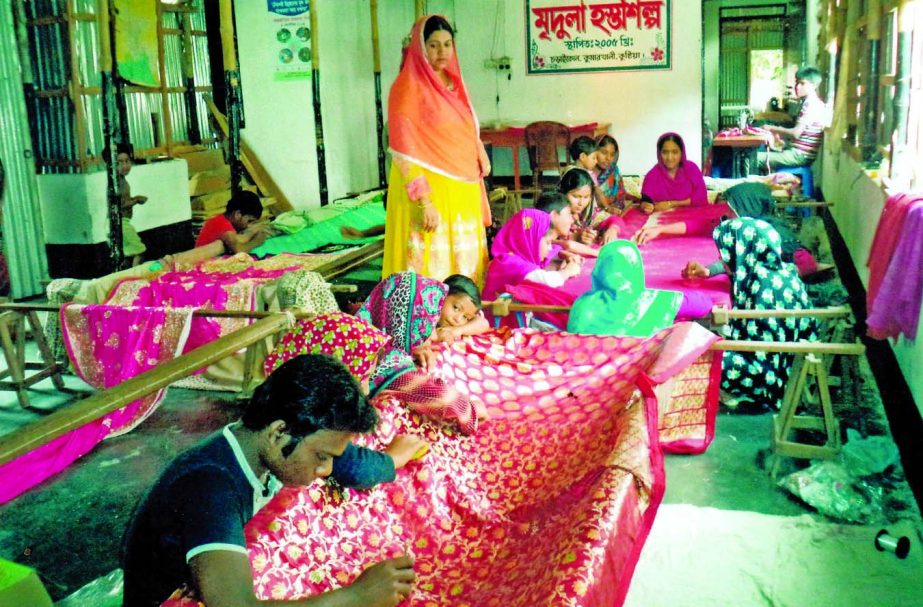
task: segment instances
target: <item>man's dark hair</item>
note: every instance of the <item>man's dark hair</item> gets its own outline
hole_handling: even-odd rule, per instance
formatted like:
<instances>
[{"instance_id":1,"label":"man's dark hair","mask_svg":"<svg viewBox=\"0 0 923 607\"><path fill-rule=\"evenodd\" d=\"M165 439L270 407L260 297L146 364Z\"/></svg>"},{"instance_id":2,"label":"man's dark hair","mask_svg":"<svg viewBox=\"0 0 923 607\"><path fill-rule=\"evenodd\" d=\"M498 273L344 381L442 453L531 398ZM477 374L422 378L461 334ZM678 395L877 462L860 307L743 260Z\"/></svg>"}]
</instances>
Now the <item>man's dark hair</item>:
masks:
<instances>
[{"instance_id":1,"label":"man's dark hair","mask_svg":"<svg viewBox=\"0 0 923 607\"><path fill-rule=\"evenodd\" d=\"M805 80L817 86L822 82L822 74L818 68L811 66L806 66L799 69L796 73L795 80Z\"/></svg>"},{"instance_id":2,"label":"man's dark hair","mask_svg":"<svg viewBox=\"0 0 923 607\"><path fill-rule=\"evenodd\" d=\"M126 154L134 162L134 155L133 146L127 142L120 142L115 145L116 153L116 157L120 154ZM111 160L110 149L107 145L102 150L102 157L108 164Z\"/></svg>"},{"instance_id":3,"label":"man's dark hair","mask_svg":"<svg viewBox=\"0 0 923 607\"><path fill-rule=\"evenodd\" d=\"M469 298L477 309L481 310L481 297L476 285L469 277L459 274L454 274L442 281L449 287L446 295L463 295Z\"/></svg>"},{"instance_id":4,"label":"man's dark hair","mask_svg":"<svg viewBox=\"0 0 923 607\"><path fill-rule=\"evenodd\" d=\"M561 212L564 208L570 205L565 195L557 191L547 191L542 193L534 205L535 209L543 211L550 214L553 212Z\"/></svg>"},{"instance_id":5,"label":"man's dark hair","mask_svg":"<svg viewBox=\"0 0 923 607\"><path fill-rule=\"evenodd\" d=\"M241 190L232 196L227 205L225 214L230 216L233 212L238 211L244 216L249 215L257 218L261 217L263 210L262 204L258 195L248 190Z\"/></svg>"},{"instance_id":6,"label":"man's dark hair","mask_svg":"<svg viewBox=\"0 0 923 607\"><path fill-rule=\"evenodd\" d=\"M596 151L597 147L596 142L591 138L587 136L579 136L569 145L569 150L572 160L577 161L582 153L589 155Z\"/></svg>"},{"instance_id":7,"label":"man's dark hair","mask_svg":"<svg viewBox=\"0 0 923 607\"><path fill-rule=\"evenodd\" d=\"M370 432L378 422L378 415L362 393L358 384L349 371L341 362L329 356L320 354L299 355L289 360L275 370L266 381L256 388L241 418L243 425L250 430L259 431L278 419L286 423L286 431L293 439L282 451L287 457L300 440L320 430L327 430L360 433Z\"/></svg>"},{"instance_id":8,"label":"man's dark hair","mask_svg":"<svg viewBox=\"0 0 923 607\"><path fill-rule=\"evenodd\" d=\"M438 15L434 15L427 19L423 31L423 39L424 43L434 31L447 31L454 39L455 33L453 29L446 19Z\"/></svg>"}]
</instances>

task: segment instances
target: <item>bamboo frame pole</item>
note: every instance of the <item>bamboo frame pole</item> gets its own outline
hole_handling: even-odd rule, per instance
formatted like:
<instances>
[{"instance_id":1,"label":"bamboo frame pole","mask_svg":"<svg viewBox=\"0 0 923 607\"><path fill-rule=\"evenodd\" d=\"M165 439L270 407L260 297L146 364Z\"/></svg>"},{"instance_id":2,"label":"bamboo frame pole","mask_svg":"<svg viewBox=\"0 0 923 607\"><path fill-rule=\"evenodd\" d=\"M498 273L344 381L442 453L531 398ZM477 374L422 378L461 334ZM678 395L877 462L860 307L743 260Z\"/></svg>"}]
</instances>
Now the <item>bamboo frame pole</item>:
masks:
<instances>
[{"instance_id":1,"label":"bamboo frame pole","mask_svg":"<svg viewBox=\"0 0 923 607\"><path fill-rule=\"evenodd\" d=\"M899 183L909 184L909 177L913 172L914 154L907 144L908 122L910 99L911 72L914 11L923 9L909 2L902 2L898 7L898 26L896 51L897 57L897 64L893 105L893 119L894 129L891 139L891 177Z\"/></svg>"},{"instance_id":2,"label":"bamboo frame pole","mask_svg":"<svg viewBox=\"0 0 923 607\"><path fill-rule=\"evenodd\" d=\"M826 308L813 308L798 310L736 310L715 306L711 311L712 316L716 318L798 318L802 317L833 318L848 316L852 310L846 306L841 306ZM492 313L501 316L505 316L510 312L534 312L565 313L571 311L571 306L551 305L539 305L516 303L511 300L486 300L482 302L483 307L493 307Z\"/></svg>"},{"instance_id":3,"label":"bamboo frame pole","mask_svg":"<svg viewBox=\"0 0 923 607\"><path fill-rule=\"evenodd\" d=\"M425 13L426 8L425 5L425 0L415 0L415 21L420 19Z\"/></svg>"},{"instance_id":4,"label":"bamboo frame pole","mask_svg":"<svg viewBox=\"0 0 923 607\"><path fill-rule=\"evenodd\" d=\"M381 72L380 49L378 17L378 0L370 0L370 11L372 43L374 87L376 118L377 152L379 179L379 186L383 188L386 184L384 138L384 125L382 103Z\"/></svg>"},{"instance_id":5,"label":"bamboo frame pole","mask_svg":"<svg viewBox=\"0 0 923 607\"><path fill-rule=\"evenodd\" d=\"M312 71L312 103L313 107L316 145L316 152L319 186L320 206L328 205L328 191L326 170L325 149L321 103L320 73L319 64L319 38L317 13L319 0L314 0L310 7Z\"/></svg>"},{"instance_id":6,"label":"bamboo frame pole","mask_svg":"<svg viewBox=\"0 0 923 607\"><path fill-rule=\"evenodd\" d=\"M286 314L273 314L233 333L220 338L175 359L134 377L112 388L95 394L64 409L53 413L16 431L0 436L0 466L65 434L191 374L195 370L205 367L225 358L258 341L271 336L286 328L290 323Z\"/></svg>"},{"instance_id":7,"label":"bamboo frame pole","mask_svg":"<svg viewBox=\"0 0 923 607\"><path fill-rule=\"evenodd\" d=\"M231 169L231 189L234 194L241 190L241 180L242 172L240 159L241 153L240 131L241 123L240 86L239 73L234 40L235 36L232 0L220 0L219 6L220 14L220 30L223 54L223 64L225 80L226 102L226 109L228 125L229 162Z\"/></svg>"},{"instance_id":8,"label":"bamboo frame pole","mask_svg":"<svg viewBox=\"0 0 923 607\"><path fill-rule=\"evenodd\" d=\"M721 340L711 345L709 350L744 352L772 352L802 354L814 354L859 356L865 354L865 346L860 343L833 343L811 342L771 342L736 340Z\"/></svg>"},{"instance_id":9,"label":"bamboo frame pole","mask_svg":"<svg viewBox=\"0 0 923 607\"><path fill-rule=\"evenodd\" d=\"M116 106L111 39L110 5L108 0L97 0L97 33L99 44L99 69L101 77L101 92L104 146L108 150L107 173L107 209L109 233L108 240L110 271L114 272L120 268L123 258L122 217L121 195L118 186L117 154L118 128L118 115ZM79 70L74 70L72 77L72 85L75 89L76 120L78 127L82 124L82 100L76 91L82 84L78 83ZM85 147L84 136L79 131L77 135L81 164ZM69 11L72 3L68 2ZM74 34L72 30L71 35L73 41Z\"/></svg>"},{"instance_id":10,"label":"bamboo frame pole","mask_svg":"<svg viewBox=\"0 0 923 607\"><path fill-rule=\"evenodd\" d=\"M867 59L866 105L863 112L865 120L862 144L864 159L869 159L876 154L878 146L876 125L879 117L878 101L880 86L880 71L881 13L881 0L867 0L866 11L866 32L868 44Z\"/></svg>"}]
</instances>

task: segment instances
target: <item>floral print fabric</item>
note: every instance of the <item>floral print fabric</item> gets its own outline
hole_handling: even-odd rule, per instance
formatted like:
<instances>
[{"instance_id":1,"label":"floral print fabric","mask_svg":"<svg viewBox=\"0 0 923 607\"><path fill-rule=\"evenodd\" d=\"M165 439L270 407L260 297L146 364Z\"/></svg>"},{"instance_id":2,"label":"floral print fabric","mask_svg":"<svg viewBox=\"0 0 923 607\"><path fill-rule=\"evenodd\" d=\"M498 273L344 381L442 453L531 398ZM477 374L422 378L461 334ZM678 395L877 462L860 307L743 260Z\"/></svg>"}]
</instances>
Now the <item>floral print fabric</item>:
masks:
<instances>
[{"instance_id":1,"label":"floral print fabric","mask_svg":"<svg viewBox=\"0 0 923 607\"><path fill-rule=\"evenodd\" d=\"M284 363L297 356L305 354L328 354L344 363L356 380L360 382L368 380L382 350L390 340L388 336L361 320L344 313L338 312L300 321L278 342L273 352L267 356L264 367L267 376Z\"/></svg>"},{"instance_id":2,"label":"floral print fabric","mask_svg":"<svg viewBox=\"0 0 923 607\"><path fill-rule=\"evenodd\" d=\"M810 308L811 304L804 286L795 267L782 261L781 236L769 223L759 219L741 218L723 222L715 228L713 235L722 260L728 266L734 308L744 310L796 310ZM726 352L723 361L724 368L721 388L735 395L744 396L775 407L779 406L793 358L793 354L758 352ZM817 339L815 318L789 318L732 319L723 329L723 336L736 340L796 342L802 340L812 341Z\"/></svg>"}]
</instances>

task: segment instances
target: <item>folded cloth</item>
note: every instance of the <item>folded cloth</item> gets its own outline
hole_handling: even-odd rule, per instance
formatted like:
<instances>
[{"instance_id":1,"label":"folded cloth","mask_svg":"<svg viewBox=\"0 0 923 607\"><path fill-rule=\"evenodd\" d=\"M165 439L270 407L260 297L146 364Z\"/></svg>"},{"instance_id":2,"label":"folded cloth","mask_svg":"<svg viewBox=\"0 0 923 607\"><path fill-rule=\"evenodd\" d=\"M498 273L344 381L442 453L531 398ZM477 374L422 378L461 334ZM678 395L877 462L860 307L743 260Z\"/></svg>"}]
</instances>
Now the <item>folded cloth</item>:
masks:
<instances>
[{"instance_id":1,"label":"folded cloth","mask_svg":"<svg viewBox=\"0 0 923 607\"><path fill-rule=\"evenodd\" d=\"M887 271L870 309L867 320L867 332L870 337L877 339L883 339L904 334L909 340L915 340L923 298L923 197L912 204L904 222L899 242Z\"/></svg>"},{"instance_id":2,"label":"folded cloth","mask_svg":"<svg viewBox=\"0 0 923 607\"><path fill-rule=\"evenodd\" d=\"M908 212L913 204L923 200L923 194L898 194L888 198L882 211L866 265L869 269L869 277L867 287L867 308L871 310L881 284L889 267L900 237L903 232L902 228Z\"/></svg>"}]
</instances>

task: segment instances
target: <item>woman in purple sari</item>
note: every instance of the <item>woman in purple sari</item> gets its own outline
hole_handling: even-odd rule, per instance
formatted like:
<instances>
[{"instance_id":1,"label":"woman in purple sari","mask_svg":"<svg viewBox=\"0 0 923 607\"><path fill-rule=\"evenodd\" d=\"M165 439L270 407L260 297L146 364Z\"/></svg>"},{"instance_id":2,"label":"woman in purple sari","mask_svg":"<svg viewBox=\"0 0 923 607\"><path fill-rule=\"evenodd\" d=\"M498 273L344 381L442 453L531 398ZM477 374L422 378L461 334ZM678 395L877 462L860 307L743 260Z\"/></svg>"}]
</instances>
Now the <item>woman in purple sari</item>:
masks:
<instances>
[{"instance_id":1,"label":"woman in purple sari","mask_svg":"<svg viewBox=\"0 0 923 607\"><path fill-rule=\"evenodd\" d=\"M645 176L642 186L642 199L653 202L653 210L648 204L641 207L648 212L665 211L682 206L702 206L708 203L705 182L701 171L695 163L687 159L684 142L678 134L670 132L662 135L657 141L658 162Z\"/></svg>"}]
</instances>

